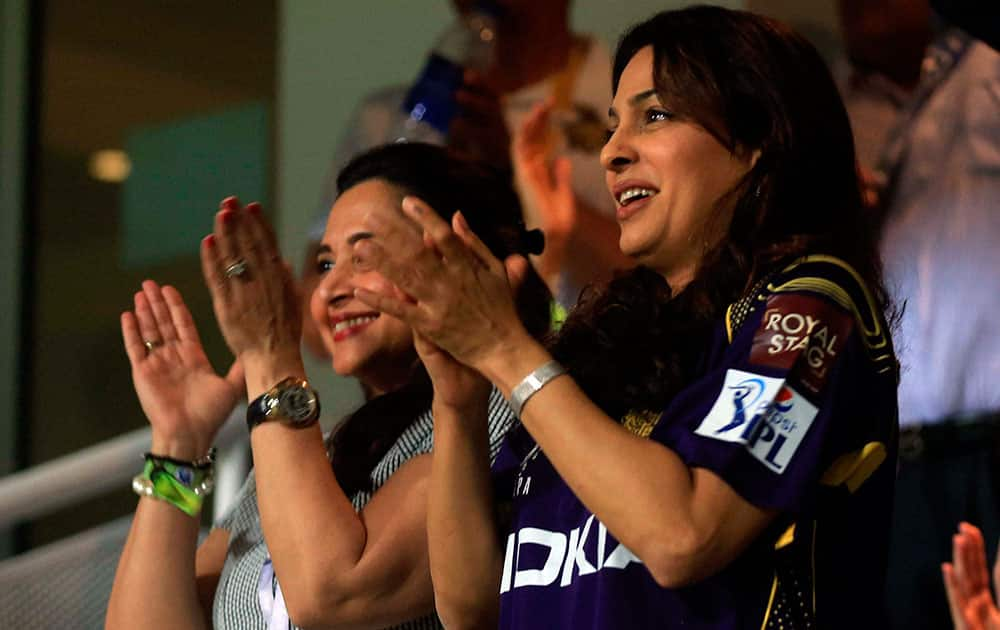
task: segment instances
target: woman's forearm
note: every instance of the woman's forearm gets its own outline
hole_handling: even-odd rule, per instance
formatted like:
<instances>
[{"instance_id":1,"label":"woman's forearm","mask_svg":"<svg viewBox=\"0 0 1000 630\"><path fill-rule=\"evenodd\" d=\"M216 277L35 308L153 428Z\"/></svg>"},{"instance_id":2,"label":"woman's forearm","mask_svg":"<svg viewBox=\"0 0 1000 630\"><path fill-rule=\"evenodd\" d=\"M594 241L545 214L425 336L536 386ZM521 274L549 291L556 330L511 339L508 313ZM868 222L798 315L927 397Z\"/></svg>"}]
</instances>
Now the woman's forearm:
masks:
<instances>
[{"instance_id":1,"label":"woman's forearm","mask_svg":"<svg viewBox=\"0 0 1000 630\"><path fill-rule=\"evenodd\" d=\"M263 533L293 621L300 625L315 613L326 593L335 592L338 599L351 590L349 576L358 565L366 545L366 529L333 475L318 426L302 429L293 429L274 423L266 423L255 428L251 436L259 508ZM334 608L332 599L327 607Z\"/></svg>"},{"instance_id":2,"label":"woman's forearm","mask_svg":"<svg viewBox=\"0 0 1000 630\"><path fill-rule=\"evenodd\" d=\"M485 404L468 414L435 403L435 439L428 506L427 528L431 571L437 611L447 628L474 628L495 626L498 612L499 585L502 559L497 537L489 465L489 451L487 427L487 412Z\"/></svg>"},{"instance_id":3,"label":"woman's forearm","mask_svg":"<svg viewBox=\"0 0 1000 630\"><path fill-rule=\"evenodd\" d=\"M772 516L741 498L721 479L707 470L689 468L677 454L659 443L632 434L593 404L571 378L565 375L549 382L524 405L520 420L576 496L601 521L616 538L643 561L660 584L676 586L711 575L735 557L764 527ZM493 358L482 370L507 395L527 374L552 358L538 343L528 340L509 346L506 355Z\"/></svg>"},{"instance_id":4,"label":"woman's forearm","mask_svg":"<svg viewBox=\"0 0 1000 630\"><path fill-rule=\"evenodd\" d=\"M317 574L326 573L327 565L340 570L356 565L364 548L366 535L364 526L334 477L318 423L305 428L292 428L279 422L263 422L253 429L251 436L259 508L263 533L285 593L308 591ZM254 399L288 376L304 377L304 370L297 352L291 352L288 357L243 358L247 373L248 400Z\"/></svg>"},{"instance_id":5,"label":"woman's forearm","mask_svg":"<svg viewBox=\"0 0 1000 630\"><path fill-rule=\"evenodd\" d=\"M553 379L529 398L521 410L521 422L574 493L622 543L639 554L643 541L656 540L660 532L673 530L675 535L683 533L689 520L692 487L690 471L676 456L659 445L631 434L590 401L568 375ZM533 370L552 359L546 350L534 341L527 340L512 347L508 357L498 357L483 369L508 398L512 390ZM633 483L637 479L644 479L644 484Z\"/></svg>"},{"instance_id":6,"label":"woman's forearm","mask_svg":"<svg viewBox=\"0 0 1000 630\"><path fill-rule=\"evenodd\" d=\"M433 609L425 540L426 514L425 489L420 486L430 472L427 465L422 473L417 466L404 465L382 487L359 515L333 475L319 425L297 429L275 422L264 422L253 429L251 440L262 529L292 621L301 626L346 627L384 626L414 618ZM254 397L286 376L301 374L293 364L282 368L247 364L248 394ZM393 504L389 510L381 508L386 503Z\"/></svg>"},{"instance_id":7,"label":"woman's forearm","mask_svg":"<svg viewBox=\"0 0 1000 630\"><path fill-rule=\"evenodd\" d=\"M262 528L291 620L300 626L375 628L397 624L433 611L433 597L427 560L426 525L427 481L430 469L428 456L414 457L394 472L359 515L338 485L327 458L318 429L295 430L268 422L254 429L252 437Z\"/></svg>"},{"instance_id":8,"label":"woman's forearm","mask_svg":"<svg viewBox=\"0 0 1000 630\"><path fill-rule=\"evenodd\" d=\"M199 602L196 584L195 559L199 522L168 503L149 498L140 498L118 566L107 610L106 625L107 629L146 627L209 628L209 612Z\"/></svg>"}]
</instances>

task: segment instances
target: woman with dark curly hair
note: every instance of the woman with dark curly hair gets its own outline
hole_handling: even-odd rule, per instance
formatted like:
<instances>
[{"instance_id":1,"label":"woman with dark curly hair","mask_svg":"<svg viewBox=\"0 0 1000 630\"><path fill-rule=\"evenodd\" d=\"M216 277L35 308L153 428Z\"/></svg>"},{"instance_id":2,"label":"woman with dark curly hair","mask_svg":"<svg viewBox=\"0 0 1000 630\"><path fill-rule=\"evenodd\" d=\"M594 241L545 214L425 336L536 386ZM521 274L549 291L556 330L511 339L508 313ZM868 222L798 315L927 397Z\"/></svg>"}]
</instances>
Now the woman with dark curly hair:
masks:
<instances>
[{"instance_id":1,"label":"woman with dark curly hair","mask_svg":"<svg viewBox=\"0 0 1000 630\"><path fill-rule=\"evenodd\" d=\"M438 612L448 627L484 627L499 617L501 628L805 628L878 627L896 448L896 362L886 324L887 304L871 229L863 216L850 125L823 59L805 40L774 20L716 7L697 7L658 14L627 32L617 51L609 138L601 156L621 229L620 248L640 266L585 294L558 334L542 345L523 331L508 297L507 274L524 262L492 258L458 214L448 227L418 199L403 200L403 217L369 222L374 237L357 251L406 291L407 299L359 289L360 299L413 325L435 389L435 447L428 512L431 568ZM491 382L508 396L521 421L490 472L484 449L484 387L462 387L476 378ZM422 245L406 237L408 221L423 228Z\"/></svg>"}]
</instances>

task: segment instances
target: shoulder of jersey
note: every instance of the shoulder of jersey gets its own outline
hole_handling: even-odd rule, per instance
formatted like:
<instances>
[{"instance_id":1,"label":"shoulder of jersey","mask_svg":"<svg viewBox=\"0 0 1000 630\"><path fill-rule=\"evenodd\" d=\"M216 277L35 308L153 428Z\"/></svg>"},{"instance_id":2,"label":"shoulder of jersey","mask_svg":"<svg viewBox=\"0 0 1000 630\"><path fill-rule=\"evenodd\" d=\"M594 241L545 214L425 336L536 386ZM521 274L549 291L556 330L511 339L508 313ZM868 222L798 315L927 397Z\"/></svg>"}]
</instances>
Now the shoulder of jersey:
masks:
<instances>
[{"instance_id":1,"label":"shoulder of jersey","mask_svg":"<svg viewBox=\"0 0 1000 630\"><path fill-rule=\"evenodd\" d=\"M731 341L734 333L754 310L773 296L782 293L806 293L820 296L838 305L853 316L860 337L879 373L896 369L896 361L892 346L881 311L861 276L846 262L836 257L825 255L810 255L798 259L760 283L746 296L729 307L726 316L727 329Z\"/></svg>"}]
</instances>

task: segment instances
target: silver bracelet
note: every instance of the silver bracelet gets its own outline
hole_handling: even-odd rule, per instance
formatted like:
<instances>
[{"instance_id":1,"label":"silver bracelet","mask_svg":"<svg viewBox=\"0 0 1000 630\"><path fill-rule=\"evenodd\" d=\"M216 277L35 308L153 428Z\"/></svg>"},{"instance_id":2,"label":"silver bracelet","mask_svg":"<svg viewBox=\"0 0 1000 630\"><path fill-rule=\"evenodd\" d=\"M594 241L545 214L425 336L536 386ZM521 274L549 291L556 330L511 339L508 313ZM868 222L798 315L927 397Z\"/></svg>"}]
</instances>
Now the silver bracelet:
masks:
<instances>
[{"instance_id":1,"label":"silver bracelet","mask_svg":"<svg viewBox=\"0 0 1000 630\"><path fill-rule=\"evenodd\" d=\"M552 380L567 373L566 369L555 360L551 360L538 367L530 373L511 391L510 406L514 414L519 418L524 404L536 393Z\"/></svg>"}]
</instances>

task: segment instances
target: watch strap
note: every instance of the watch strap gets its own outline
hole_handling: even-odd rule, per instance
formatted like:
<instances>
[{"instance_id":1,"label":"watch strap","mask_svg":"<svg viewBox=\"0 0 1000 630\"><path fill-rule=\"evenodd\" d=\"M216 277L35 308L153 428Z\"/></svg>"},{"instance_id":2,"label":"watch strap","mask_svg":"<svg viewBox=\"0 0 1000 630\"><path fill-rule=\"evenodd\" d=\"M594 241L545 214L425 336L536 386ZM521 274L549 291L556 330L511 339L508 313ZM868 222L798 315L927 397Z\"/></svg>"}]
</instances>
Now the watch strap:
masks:
<instances>
[{"instance_id":1,"label":"watch strap","mask_svg":"<svg viewBox=\"0 0 1000 630\"><path fill-rule=\"evenodd\" d=\"M287 425L302 428L314 424L319 418L320 409L318 395L306 380L294 377L288 377L248 404L246 416L248 431L252 431L259 424L269 421L279 421ZM291 388L301 388L311 393L314 400L314 410L307 418L295 419L284 416L279 409L282 395Z\"/></svg>"},{"instance_id":2,"label":"watch strap","mask_svg":"<svg viewBox=\"0 0 1000 630\"><path fill-rule=\"evenodd\" d=\"M269 408L269 399L272 389L258 397L249 403L247 408L246 417L248 431L252 431L258 425L267 420Z\"/></svg>"}]
</instances>

